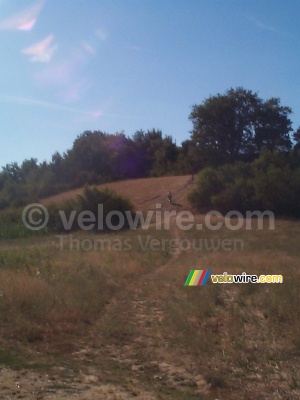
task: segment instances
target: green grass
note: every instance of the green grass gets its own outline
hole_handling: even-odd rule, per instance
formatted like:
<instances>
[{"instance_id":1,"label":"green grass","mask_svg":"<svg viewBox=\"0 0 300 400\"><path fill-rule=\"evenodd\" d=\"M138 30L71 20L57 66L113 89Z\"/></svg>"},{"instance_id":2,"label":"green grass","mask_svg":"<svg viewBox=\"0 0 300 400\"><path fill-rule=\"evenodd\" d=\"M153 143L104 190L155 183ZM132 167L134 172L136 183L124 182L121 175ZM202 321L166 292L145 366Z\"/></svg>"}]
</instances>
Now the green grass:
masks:
<instances>
[{"instance_id":1,"label":"green grass","mask_svg":"<svg viewBox=\"0 0 300 400\"><path fill-rule=\"evenodd\" d=\"M53 365L49 362L43 363L34 362L30 360L23 355L14 351L8 350L0 350L0 365L15 370L22 370L26 369L35 370L43 372L47 372L50 371Z\"/></svg>"},{"instance_id":2,"label":"green grass","mask_svg":"<svg viewBox=\"0 0 300 400\"><path fill-rule=\"evenodd\" d=\"M23 225L22 224L12 223L6 222L8 223L2 223L0 226L0 240L13 239L17 239L24 238L32 236L40 236L45 233L45 231L39 232L34 231L30 230Z\"/></svg>"}]
</instances>

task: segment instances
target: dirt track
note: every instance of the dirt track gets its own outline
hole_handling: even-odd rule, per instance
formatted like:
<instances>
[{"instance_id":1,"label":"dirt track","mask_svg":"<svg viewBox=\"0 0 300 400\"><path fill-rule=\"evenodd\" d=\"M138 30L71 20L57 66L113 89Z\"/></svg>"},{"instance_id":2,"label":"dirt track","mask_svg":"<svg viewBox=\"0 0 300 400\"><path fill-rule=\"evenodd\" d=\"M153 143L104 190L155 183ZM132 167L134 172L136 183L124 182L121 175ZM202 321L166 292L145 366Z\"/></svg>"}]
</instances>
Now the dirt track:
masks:
<instances>
[{"instance_id":1,"label":"dirt track","mask_svg":"<svg viewBox=\"0 0 300 400\"><path fill-rule=\"evenodd\" d=\"M104 315L93 328L87 340L78 344L77 350L72 354L71 364L67 363L66 367L54 369L48 374L29 370L15 371L5 368L1 368L0 399L34 399L39 400L46 399L127 400L131 399L146 400L158 400L157 394L148 388L144 388L135 377L150 371L151 379L165 380L168 386L174 388L186 385L194 387L197 393L205 393L210 388L202 376L187 369L185 364L173 364L171 354L166 358L168 343L161 343L159 332L164 317L159 298L159 289L157 285L161 275L165 277L169 273L168 268L172 268L172 258L165 265L147 275L140 284L136 282L126 290L126 298L119 296L108 306ZM142 211L154 209L156 204L161 204L163 209L171 210L178 208L167 201L167 191L172 191L173 201L187 207L188 203L186 197L192 186L188 176L175 177L155 178L118 182L99 186L99 188L107 187L130 198L136 209ZM104 348L101 344L101 338L98 334L101 327L112 314L123 315L119 322L134 326L137 332L131 343L124 347L117 344ZM103 380L103 371L99 371L94 365L101 365L105 369L110 369L106 364L117 364L116 369L125 369L131 371L123 378L109 379L110 384ZM44 203L61 201L81 193L80 189L45 199ZM83 361L84 368L75 373L72 367L72 361L79 365ZM176 238L180 237L180 232L171 221L172 235ZM136 353L142 354L145 359L142 363ZM179 257L178 251L173 257ZM110 383L114 379L119 383ZM107 371L108 375L112 374L111 370Z\"/></svg>"},{"instance_id":2,"label":"dirt track","mask_svg":"<svg viewBox=\"0 0 300 400\"><path fill-rule=\"evenodd\" d=\"M192 354L183 352L172 345L172 340L163 334L165 314L163 304L164 300L174 288L169 282L169 276L181 278L182 270L173 267L177 260L184 266L184 255L174 251L174 255L158 268L135 278L133 282L118 292L106 307L105 311L94 325L73 343L74 351L61 359L57 364L46 371L29 369L17 371L0 367L1 380L0 389L0 399L13 399L42 400L46 399L69 400L81 399L86 400L167 400L171 399L206 400L253 400L297 400L299 392L291 389L291 380L295 378L296 386L299 362L297 358L282 360L280 366L273 364L265 365L263 360L258 359L253 370L247 365L238 367L223 359L225 354L218 354L211 360L206 359L202 365L195 364ZM167 201L167 191L172 190L174 203L182 204L183 209L188 209L187 194L193 188L188 176L176 177L154 178L113 183L104 186L128 196L138 211L154 210L157 203L165 210L177 209ZM256 315L254 309L247 311L248 320L243 321L249 332L249 343L254 340L256 345L269 346L267 322L261 314ZM209 370L217 370L230 366L233 377L231 388L221 387L220 391L214 390L205 378L204 369L206 361L210 361ZM209 329L220 330L226 341L229 327L226 320L220 322L211 318ZM104 328L112 322L116 324L111 331L114 336L107 341L103 335ZM182 233L171 220L170 233L173 238L179 239ZM59 201L81 192L74 191L43 201ZM229 290L224 301L224 311L227 303L235 301L235 290Z\"/></svg>"}]
</instances>

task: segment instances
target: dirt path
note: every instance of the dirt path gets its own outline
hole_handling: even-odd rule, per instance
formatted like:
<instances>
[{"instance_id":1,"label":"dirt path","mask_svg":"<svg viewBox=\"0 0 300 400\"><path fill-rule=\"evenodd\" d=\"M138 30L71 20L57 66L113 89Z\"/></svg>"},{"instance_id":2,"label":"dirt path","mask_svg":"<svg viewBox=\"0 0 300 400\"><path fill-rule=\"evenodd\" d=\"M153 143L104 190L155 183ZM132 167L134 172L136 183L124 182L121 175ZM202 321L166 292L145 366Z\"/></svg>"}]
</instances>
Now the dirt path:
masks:
<instances>
[{"instance_id":1,"label":"dirt path","mask_svg":"<svg viewBox=\"0 0 300 400\"><path fill-rule=\"evenodd\" d=\"M135 282L127 288L125 299L122 293L107 307L105 315L98 323L94 331L94 347L101 348L102 335L97 335L97 330L101 331L101 326L109 324L111 316L115 315L119 317L117 323L125 325L112 329L112 336L116 336L115 342L106 348L106 358L118 364L126 371L130 371L129 380L125 386L130 393L124 393L124 388L114 385L114 393L117 399L137 398L153 400L157 398L157 389L153 392L149 389L150 385L163 386L167 389L184 393L186 388L192 388L192 392L197 396L209 392L209 386L202 375L197 372L188 356L183 357L176 354L176 350L170 348L170 344L161 333L164 322L164 314L161 297L169 274L174 272L173 264L175 259L181 255L180 248L164 265L142 276L139 282ZM179 239L181 235L180 231L176 226L173 218L170 222L171 233L174 238ZM90 346L86 346L78 352L79 356L90 352ZM145 392L140 382L148 382L148 390Z\"/></svg>"},{"instance_id":2,"label":"dirt path","mask_svg":"<svg viewBox=\"0 0 300 400\"><path fill-rule=\"evenodd\" d=\"M126 346L119 346L117 342L112 349L114 359L123 364L125 368L129 369L139 375L145 380L163 382L168 387L179 391L185 387L192 387L195 394L205 393L209 390L209 386L201 375L189 367L193 362L186 356L183 363L182 358L177 355L175 349L171 349L168 340L165 339L161 332L164 322L164 314L162 302L162 294L166 285L168 285L168 277L172 272L174 275L174 260L179 257L181 253L180 248L174 255L165 264L158 268L141 277L140 282L135 282L126 293L130 295L125 298L118 299L115 303L109 305L107 311L107 315L122 315L126 317L123 322L133 328L132 335L129 339ZM170 228L173 238L178 239L181 237L180 231L176 226L173 218L170 222Z\"/></svg>"},{"instance_id":3,"label":"dirt path","mask_svg":"<svg viewBox=\"0 0 300 400\"><path fill-rule=\"evenodd\" d=\"M186 357L184 364L180 357L176 357L175 351L170 349L169 343L163 337L161 331L164 321L164 315L161 300L161 292L166 281L166 276L171 272L174 259L180 256L179 250L163 266L144 275L119 294L107 307L103 316L87 334L86 339L77 343L77 348L70 359L65 362L65 366L51 369L48 373L26 370L16 371L1 367L0 399L83 399L92 400L96 399L115 400L139 399L144 400L157 400L159 389L152 390L152 386L165 386L166 390L175 390L182 391L185 387L193 388L194 393L204 393L208 391L209 387L202 376L197 373L189 366L192 362ZM171 233L174 238L180 238L180 232L172 219L170 223Z\"/></svg>"},{"instance_id":4,"label":"dirt path","mask_svg":"<svg viewBox=\"0 0 300 400\"><path fill-rule=\"evenodd\" d=\"M216 353L209 367L213 371L231 369L232 384L230 394L224 386L221 390L222 396L215 396L210 384L204 379L203 364L195 365L191 355L175 347L171 332L166 330L166 320L164 298L177 289L170 282L170 278L183 273L179 268L174 268L174 264L184 265L185 260L179 249L164 264L145 273L139 277L135 276L133 282L120 289L106 307L99 320L78 338L74 338L73 353L51 358L46 352L36 359L44 359L50 368L24 368L19 371L9 369L0 366L0 400L16 399L41 400L51 399L64 400L80 399L85 400L167 400L171 399L206 400L228 399L233 400L270 400L291 400L298 399L296 389L291 393L289 371L295 371L293 376L297 377L299 360L283 361L281 367L274 365L264 366L264 360L253 363L255 368L241 365L238 369L235 364L225 360L225 355ZM186 177L167 177L152 180L150 198L146 180L139 183L137 190L135 181L119 186L133 194L133 201L138 210L154 210L156 204L162 204L162 210L172 210L176 208L168 203L165 194L169 188L174 194L174 201L186 206L186 196L191 187ZM266 320L253 312L248 312L243 324L248 345L269 346ZM200 327L206 325L206 333L211 329L221 330L223 341L230 340L228 320L217 321L213 320L204 321ZM232 289L224 293L224 310L236 301L236 290ZM174 218L169 221L171 236L175 239L182 239L182 232L176 227ZM295 388L298 381L295 377Z\"/></svg>"}]
</instances>

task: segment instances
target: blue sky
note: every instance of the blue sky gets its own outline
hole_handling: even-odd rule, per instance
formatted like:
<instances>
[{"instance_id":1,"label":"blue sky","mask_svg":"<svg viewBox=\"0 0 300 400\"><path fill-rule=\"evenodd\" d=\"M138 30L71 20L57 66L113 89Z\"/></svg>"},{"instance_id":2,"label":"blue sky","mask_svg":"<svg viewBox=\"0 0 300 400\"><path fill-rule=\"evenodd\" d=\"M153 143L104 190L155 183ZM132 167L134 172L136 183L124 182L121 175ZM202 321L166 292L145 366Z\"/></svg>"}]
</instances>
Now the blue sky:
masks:
<instances>
[{"instance_id":1,"label":"blue sky","mask_svg":"<svg viewBox=\"0 0 300 400\"><path fill-rule=\"evenodd\" d=\"M292 119L295 130L300 124L300 64L300 0L159 0L0 0L0 106L1 128L0 166L33 157L40 161L49 160L55 151L62 152L70 148L77 135L87 130L101 130L111 134L122 131L129 136L139 129L161 129L163 133L172 135L178 144L189 137L192 126L188 118L192 104L198 104L211 95L222 93L229 88L240 86L258 93L262 98L279 97L283 105L290 106L293 111Z\"/></svg>"}]
</instances>

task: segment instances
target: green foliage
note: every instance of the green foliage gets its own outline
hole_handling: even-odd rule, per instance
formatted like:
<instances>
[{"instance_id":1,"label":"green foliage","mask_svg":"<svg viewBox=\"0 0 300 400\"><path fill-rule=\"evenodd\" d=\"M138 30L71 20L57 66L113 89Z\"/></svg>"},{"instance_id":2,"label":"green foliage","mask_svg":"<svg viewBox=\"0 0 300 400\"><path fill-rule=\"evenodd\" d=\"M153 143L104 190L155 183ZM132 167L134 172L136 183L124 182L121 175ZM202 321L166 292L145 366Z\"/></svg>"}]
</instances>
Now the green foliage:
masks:
<instances>
[{"instance_id":1,"label":"green foliage","mask_svg":"<svg viewBox=\"0 0 300 400\"><path fill-rule=\"evenodd\" d=\"M116 180L180 173L177 162L180 152L170 135L164 138L161 131L153 129L146 132L142 131L136 132L132 138L126 137L123 133L109 134L99 131L87 131L77 137L74 142L72 148L62 155L58 152L54 153L50 163L44 162L38 165L36 159L25 160L20 167L17 163L7 164L0 174L0 210L10 206L21 206L52 195L56 193L69 190L76 187L81 187L87 184L103 183Z\"/></svg>"},{"instance_id":2,"label":"green foliage","mask_svg":"<svg viewBox=\"0 0 300 400\"><path fill-rule=\"evenodd\" d=\"M154 159L152 168L151 173L152 176L160 176L166 174L166 173L171 174L174 172L174 166L177 160L178 150L173 142L171 137L168 136L162 140L162 142L158 150L154 154Z\"/></svg>"},{"instance_id":3,"label":"green foliage","mask_svg":"<svg viewBox=\"0 0 300 400\"><path fill-rule=\"evenodd\" d=\"M221 212L227 212L230 210L237 210L244 212L258 206L256 202L254 188L252 184L253 177L253 173L251 168L251 164L247 164L242 162L237 162L234 166L230 165L225 165L220 167L219 178L223 183L223 189L218 193L212 195L211 202L213 207Z\"/></svg>"},{"instance_id":4,"label":"green foliage","mask_svg":"<svg viewBox=\"0 0 300 400\"><path fill-rule=\"evenodd\" d=\"M133 206L130 201L112 191L105 189L100 191L94 186L90 186L86 185L84 189L83 195L79 195L76 199L66 201L60 204L52 204L48 206L49 218L48 226L51 230L61 232L65 231L64 222L62 218L62 213L64 214L67 221L72 221L72 215L75 215L73 222L70 226L69 230L76 230L80 229L77 218L80 213L91 213L91 215L95 216L95 222L91 221L95 226L96 232L98 228L98 219L103 220L103 231L109 230L109 228L106 224L106 217L110 212L117 212L123 216L125 221L124 228L128 228L127 217L125 212L129 213L133 216L134 211ZM113 214L109 222L114 226L118 226L119 218L115 213ZM100 212L102 215L98 216Z\"/></svg>"},{"instance_id":5,"label":"green foliage","mask_svg":"<svg viewBox=\"0 0 300 400\"><path fill-rule=\"evenodd\" d=\"M281 105L279 98L273 98L263 101L257 94L239 87L208 98L202 104L193 106L189 117L193 124L191 137L178 146L171 136L164 136L161 130L153 129L145 131L139 130L129 137L122 132L111 134L100 131L85 131L75 139L72 147L63 154L55 152L50 162L45 161L39 164L35 158L24 160L21 166L14 162L3 167L0 173L0 210L11 206L20 207L60 192L84 186L119 180L168 175L194 174L208 166L217 167L228 163L232 164L238 161L251 162L266 150L272 153L288 153L292 158L293 168L300 164L300 128L293 133L294 147L292 152L290 133L292 131L290 118L291 109ZM222 194L224 203L238 200L231 190ZM240 190L247 195L250 188L240 183ZM217 205L220 201L215 197L214 201Z\"/></svg>"},{"instance_id":6,"label":"green foliage","mask_svg":"<svg viewBox=\"0 0 300 400\"><path fill-rule=\"evenodd\" d=\"M280 100L273 98L264 102L257 94L241 88L227 90L224 95L218 94L207 99L200 105L193 105L191 113L189 117L193 124L192 139L197 146L199 157L203 159L207 165L212 165L216 166L241 160L247 161L252 160L264 149L272 151L289 151L291 147L291 140L289 134L292 130L289 115L292 111L289 107L280 106Z\"/></svg>"},{"instance_id":7,"label":"green foliage","mask_svg":"<svg viewBox=\"0 0 300 400\"><path fill-rule=\"evenodd\" d=\"M198 176L196 189L190 193L189 198L193 205L200 209L204 209L210 207L212 202L212 196L216 195L221 192L224 187L223 183L219 176L218 171L211 167L207 167L200 172Z\"/></svg>"},{"instance_id":8,"label":"green foliage","mask_svg":"<svg viewBox=\"0 0 300 400\"><path fill-rule=\"evenodd\" d=\"M297 150L300 149L300 126L293 134L293 138L295 142L295 146L293 147Z\"/></svg>"},{"instance_id":9,"label":"green foliage","mask_svg":"<svg viewBox=\"0 0 300 400\"><path fill-rule=\"evenodd\" d=\"M104 223L102 231L107 231L109 227L105 224L105 220L108 213L116 210L124 216L124 229L128 228L127 216L124 212L128 212L134 219L134 214L133 205L125 198L112 191L107 189L100 191L96 187L87 185L84 189L83 195L78 196L76 199L70 199L58 204L50 204L46 206L49 216L49 220L46 227L41 230L31 230L25 226L22 221L22 214L23 208L9 208L0 212L0 239L13 239L31 236L39 236L54 232L65 232L64 220L62 214L67 222L71 221L69 231L81 229L77 219L80 213L91 212L95 217L95 229L97 232L98 224L98 217L99 211L98 204L104 208L99 212L103 213L103 217L100 216ZM113 215L110 219L111 226L118 226L119 219L118 215Z\"/></svg>"},{"instance_id":10,"label":"green foliage","mask_svg":"<svg viewBox=\"0 0 300 400\"><path fill-rule=\"evenodd\" d=\"M281 154L277 154L265 152L258 159L251 163L244 163L240 162L233 165L225 165L216 169L206 168L199 173L196 188L190 193L189 198L192 204L202 211L209 209L215 209L223 213L235 210L242 212L258 210L269 210L278 215L296 217L300 217L300 206L298 201L300 193L300 169L291 167Z\"/></svg>"},{"instance_id":11,"label":"green foliage","mask_svg":"<svg viewBox=\"0 0 300 400\"><path fill-rule=\"evenodd\" d=\"M56 232L62 232L65 230L63 221L61 215L63 212L67 219L71 218L72 213L76 213L77 216L80 211L78 205L73 199L70 199L58 204L56 203L52 203L47 206L48 216L49 214L49 220L47 226L51 231ZM72 224L72 229L77 229L76 220L74 220L74 224Z\"/></svg>"},{"instance_id":12,"label":"green foliage","mask_svg":"<svg viewBox=\"0 0 300 400\"><path fill-rule=\"evenodd\" d=\"M25 227L22 222L22 212L23 208L7 208L7 209L0 211L0 239L12 239L23 238L29 236L37 236L45 233L45 231L41 232L42 231L32 231Z\"/></svg>"}]
</instances>

